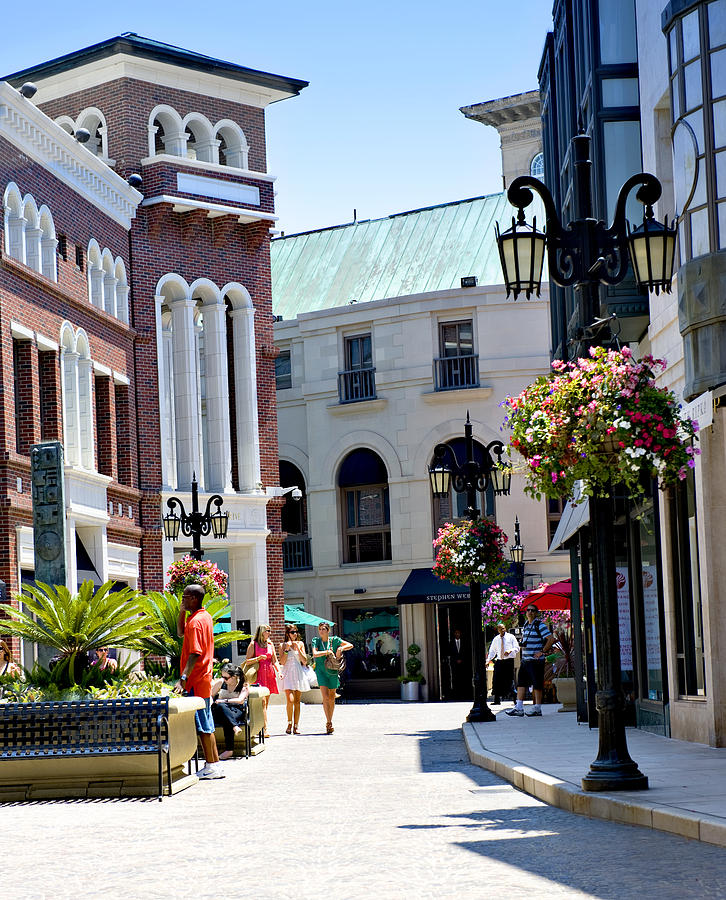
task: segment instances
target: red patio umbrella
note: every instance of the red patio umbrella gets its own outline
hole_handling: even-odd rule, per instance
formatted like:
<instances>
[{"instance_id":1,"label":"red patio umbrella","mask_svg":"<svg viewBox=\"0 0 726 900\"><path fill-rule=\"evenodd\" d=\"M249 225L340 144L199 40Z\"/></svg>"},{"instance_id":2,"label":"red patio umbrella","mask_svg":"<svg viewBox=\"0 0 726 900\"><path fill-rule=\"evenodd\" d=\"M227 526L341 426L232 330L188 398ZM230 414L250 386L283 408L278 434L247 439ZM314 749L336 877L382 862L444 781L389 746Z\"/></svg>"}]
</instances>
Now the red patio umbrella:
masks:
<instances>
[{"instance_id":1,"label":"red patio umbrella","mask_svg":"<svg viewBox=\"0 0 726 900\"><path fill-rule=\"evenodd\" d=\"M569 610L572 586L571 580L567 579L556 583L542 586L527 593L522 600L521 609L525 610L527 606L534 605L541 611Z\"/></svg>"}]
</instances>

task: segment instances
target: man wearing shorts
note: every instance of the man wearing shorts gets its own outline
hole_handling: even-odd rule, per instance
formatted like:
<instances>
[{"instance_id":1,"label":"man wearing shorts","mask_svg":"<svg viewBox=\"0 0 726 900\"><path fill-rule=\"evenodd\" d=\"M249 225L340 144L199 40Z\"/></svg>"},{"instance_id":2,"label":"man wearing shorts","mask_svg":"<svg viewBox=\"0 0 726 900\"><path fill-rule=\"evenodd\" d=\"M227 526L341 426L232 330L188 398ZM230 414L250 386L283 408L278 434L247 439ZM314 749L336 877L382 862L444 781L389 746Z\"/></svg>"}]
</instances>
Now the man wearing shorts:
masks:
<instances>
[{"instance_id":1,"label":"man wearing shorts","mask_svg":"<svg viewBox=\"0 0 726 900\"><path fill-rule=\"evenodd\" d=\"M531 605L526 608L527 621L523 627L520 644L521 650L521 662L517 679L517 699L514 707L505 711L508 716L524 717L542 716L541 707L544 679L545 655L555 642L555 638L544 623L536 618L538 611L535 605ZM525 714L523 702L527 687L532 687L533 705Z\"/></svg>"},{"instance_id":2,"label":"man wearing shorts","mask_svg":"<svg viewBox=\"0 0 726 900\"><path fill-rule=\"evenodd\" d=\"M218 779L226 777L218 753L215 736L215 726L211 712L212 665L214 648L213 623L211 615L203 608L204 590L201 585L188 585L183 592L178 623L178 633L183 639L180 667L181 671L180 678L175 687L175 692L180 693L184 691L205 701L205 706L195 712L196 727L203 748L206 764L197 774L198 778L205 780Z\"/></svg>"}]
</instances>

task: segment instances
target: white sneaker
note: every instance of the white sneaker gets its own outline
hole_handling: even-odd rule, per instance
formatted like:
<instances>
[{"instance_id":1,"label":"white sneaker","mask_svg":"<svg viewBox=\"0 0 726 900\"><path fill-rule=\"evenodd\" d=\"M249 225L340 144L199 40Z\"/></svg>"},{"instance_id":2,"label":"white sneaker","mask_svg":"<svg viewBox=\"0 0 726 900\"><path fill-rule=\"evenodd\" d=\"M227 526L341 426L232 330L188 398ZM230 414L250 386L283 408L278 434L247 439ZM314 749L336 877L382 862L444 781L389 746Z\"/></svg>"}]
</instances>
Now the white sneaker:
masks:
<instances>
[{"instance_id":1,"label":"white sneaker","mask_svg":"<svg viewBox=\"0 0 726 900\"><path fill-rule=\"evenodd\" d=\"M221 763L208 763L197 773L197 777L201 780L212 780L225 778L226 776L223 770Z\"/></svg>"}]
</instances>

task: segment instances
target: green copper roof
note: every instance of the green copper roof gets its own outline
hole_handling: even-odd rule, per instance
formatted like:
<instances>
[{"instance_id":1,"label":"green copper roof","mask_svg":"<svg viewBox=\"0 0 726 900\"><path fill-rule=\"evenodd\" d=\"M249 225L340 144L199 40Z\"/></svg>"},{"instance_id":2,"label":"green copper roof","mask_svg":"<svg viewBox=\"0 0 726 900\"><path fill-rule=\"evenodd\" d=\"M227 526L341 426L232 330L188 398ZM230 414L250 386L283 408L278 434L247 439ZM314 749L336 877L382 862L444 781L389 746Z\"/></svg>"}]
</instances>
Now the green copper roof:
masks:
<instances>
[{"instance_id":1,"label":"green copper roof","mask_svg":"<svg viewBox=\"0 0 726 900\"><path fill-rule=\"evenodd\" d=\"M490 195L305 233L275 238L271 244L273 313L286 319L295 318L298 314L361 302L459 288L461 277L475 275L479 285L503 283L493 224L499 220L503 229L509 227L514 210L503 193Z\"/></svg>"}]
</instances>

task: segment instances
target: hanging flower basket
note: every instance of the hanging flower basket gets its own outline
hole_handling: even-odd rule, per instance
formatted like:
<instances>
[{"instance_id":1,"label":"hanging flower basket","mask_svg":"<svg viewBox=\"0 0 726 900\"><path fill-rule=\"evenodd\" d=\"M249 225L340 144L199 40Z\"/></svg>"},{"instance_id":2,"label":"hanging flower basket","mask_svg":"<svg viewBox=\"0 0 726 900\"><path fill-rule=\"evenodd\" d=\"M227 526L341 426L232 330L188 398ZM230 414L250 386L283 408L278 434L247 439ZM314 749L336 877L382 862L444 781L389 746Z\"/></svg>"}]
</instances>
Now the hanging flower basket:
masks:
<instances>
[{"instance_id":1,"label":"hanging flower basket","mask_svg":"<svg viewBox=\"0 0 726 900\"><path fill-rule=\"evenodd\" d=\"M655 386L656 371L665 369L665 361L647 356L636 362L628 348L617 351L598 347L590 349L590 357L566 363L559 361L552 362L553 373L539 378L516 397L508 397L503 404L508 412L505 423L512 431L511 446L523 456L527 467L525 491L538 500L543 496L562 499L572 497L575 481L583 479L582 497L598 494L607 496L611 483L622 483L633 497L644 495L643 476L658 477L662 488L683 479L695 464L694 458L700 451L690 445L697 431L697 424L681 414L678 401L671 390Z\"/></svg>"},{"instance_id":2,"label":"hanging flower basket","mask_svg":"<svg viewBox=\"0 0 726 900\"><path fill-rule=\"evenodd\" d=\"M508 565L503 552L508 538L493 521L486 517L472 521L467 520L458 524L447 523L439 530L437 538L433 543L436 553L436 561L431 571L438 577L447 580L454 584L467 585L472 582L491 583L504 577L508 571Z\"/></svg>"},{"instance_id":3,"label":"hanging flower basket","mask_svg":"<svg viewBox=\"0 0 726 900\"><path fill-rule=\"evenodd\" d=\"M482 624L494 627L501 622L509 629L517 624L521 610L523 592L505 583L495 583L482 590Z\"/></svg>"},{"instance_id":4,"label":"hanging flower basket","mask_svg":"<svg viewBox=\"0 0 726 900\"><path fill-rule=\"evenodd\" d=\"M189 585L198 584L202 586L207 594L214 598L226 599L228 575L210 560L197 561L189 556L185 556L172 564L167 571L167 590L179 594Z\"/></svg>"}]
</instances>

